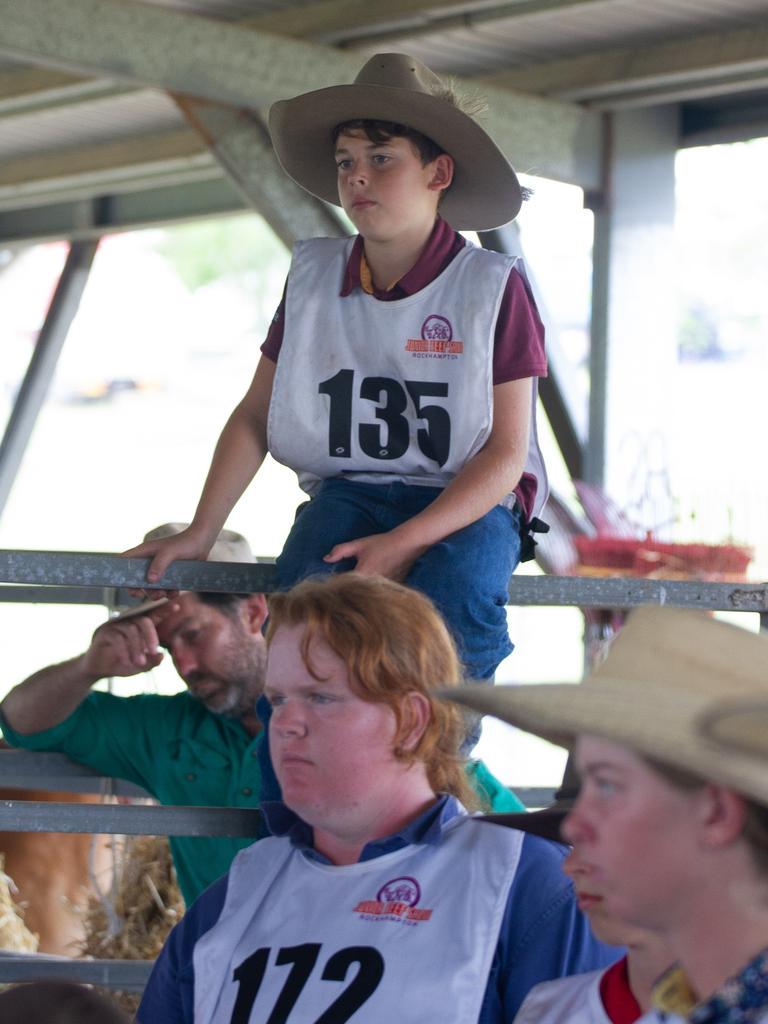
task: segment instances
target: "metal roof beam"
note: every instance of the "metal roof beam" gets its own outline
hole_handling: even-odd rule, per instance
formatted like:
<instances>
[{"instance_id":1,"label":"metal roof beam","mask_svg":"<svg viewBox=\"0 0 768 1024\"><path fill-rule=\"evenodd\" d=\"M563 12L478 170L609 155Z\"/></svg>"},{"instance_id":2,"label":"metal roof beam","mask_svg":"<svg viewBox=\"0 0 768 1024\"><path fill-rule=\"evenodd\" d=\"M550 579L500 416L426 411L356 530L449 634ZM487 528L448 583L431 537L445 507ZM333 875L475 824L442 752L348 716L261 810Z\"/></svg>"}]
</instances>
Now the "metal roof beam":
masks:
<instances>
[{"instance_id":1,"label":"metal roof beam","mask_svg":"<svg viewBox=\"0 0 768 1024\"><path fill-rule=\"evenodd\" d=\"M599 4L604 7L606 0L510 0L492 5L471 3L442 4L429 0L388 0L386 5L371 4L369 0L323 0L306 7L278 11L247 20L244 24L256 29L297 38L309 38L330 43L350 42L356 44L418 36L454 28L465 28L490 21L545 15Z\"/></svg>"},{"instance_id":2,"label":"metal roof beam","mask_svg":"<svg viewBox=\"0 0 768 1024\"><path fill-rule=\"evenodd\" d=\"M84 198L79 196L81 189L71 186L75 195L48 194L45 205L0 211L0 243L9 245L63 238L76 239L92 238L120 230L135 230L160 224L232 213L245 212L241 197L216 166L217 177L209 180L182 180L180 175L175 177L172 184L149 187L143 181L132 191L93 195ZM133 188L133 182L128 182L127 188Z\"/></svg>"},{"instance_id":3,"label":"metal roof beam","mask_svg":"<svg viewBox=\"0 0 768 1024\"><path fill-rule=\"evenodd\" d=\"M320 42L347 41L363 34L399 29L411 36L423 27L435 32L441 19L448 17L460 21L463 26L493 19L538 15L600 3L606 0L513 0L490 7L462 3L449 7L419 0L390 0L386 8L370 4L370 0L322 0L307 7L280 10L236 21L236 25L253 30ZM85 78L55 69L24 67L0 73L0 113L10 110L25 110L119 91L128 91L102 79Z\"/></svg>"},{"instance_id":4,"label":"metal roof beam","mask_svg":"<svg viewBox=\"0 0 768 1024\"><path fill-rule=\"evenodd\" d=\"M628 47L594 52L576 57L539 63L482 78L484 82L500 87L553 96L607 109L634 102L638 105L654 105L713 91L719 93L753 87L768 78L768 20L747 28L699 35L648 46Z\"/></svg>"},{"instance_id":5,"label":"metal roof beam","mask_svg":"<svg viewBox=\"0 0 768 1024\"><path fill-rule=\"evenodd\" d=\"M195 132L183 128L179 131L128 138L122 140L42 153L6 160L0 168L0 209L51 201L50 194L78 188L86 195L122 187L136 188L143 180L157 184L162 179L168 182L171 176L179 176L184 180L194 177L209 177L218 173L212 157Z\"/></svg>"},{"instance_id":6,"label":"metal roof beam","mask_svg":"<svg viewBox=\"0 0 768 1024\"><path fill-rule=\"evenodd\" d=\"M300 238L323 236L338 237L347 234L333 208L309 195L289 178L281 168L274 154L266 127L255 114L177 97L177 103L189 122L198 132L247 203L261 215L289 249Z\"/></svg>"},{"instance_id":7,"label":"metal roof beam","mask_svg":"<svg viewBox=\"0 0 768 1024\"><path fill-rule=\"evenodd\" d=\"M256 31L159 7L108 0L27 0L21 5L12 0L0 0L0 50L17 59L159 88L240 108L265 106L277 99L353 79L359 69L360 57L310 43ZM488 98L493 113L486 122L501 148L508 152L516 164L540 174L592 188L600 184L596 142L600 127L595 115L570 104L488 88Z\"/></svg>"},{"instance_id":8,"label":"metal roof beam","mask_svg":"<svg viewBox=\"0 0 768 1024\"><path fill-rule=\"evenodd\" d=\"M29 113L36 110L108 96L125 91L109 81L84 78L53 69L24 67L0 72L0 115Z\"/></svg>"},{"instance_id":9,"label":"metal roof beam","mask_svg":"<svg viewBox=\"0 0 768 1024\"><path fill-rule=\"evenodd\" d=\"M768 136L768 92L751 97L745 97L738 107L727 105L701 103L697 104L683 105L680 146L684 147L728 143L764 136Z\"/></svg>"}]
</instances>

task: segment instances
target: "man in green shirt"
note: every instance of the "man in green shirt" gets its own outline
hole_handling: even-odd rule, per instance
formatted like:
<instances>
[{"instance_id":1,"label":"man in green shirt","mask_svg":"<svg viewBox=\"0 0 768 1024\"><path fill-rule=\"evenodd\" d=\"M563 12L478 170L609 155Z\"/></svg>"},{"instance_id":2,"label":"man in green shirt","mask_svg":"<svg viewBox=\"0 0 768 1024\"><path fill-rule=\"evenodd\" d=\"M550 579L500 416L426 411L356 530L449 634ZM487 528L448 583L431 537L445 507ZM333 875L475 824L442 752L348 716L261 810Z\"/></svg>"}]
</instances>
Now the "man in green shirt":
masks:
<instances>
[{"instance_id":1,"label":"man in green shirt","mask_svg":"<svg viewBox=\"0 0 768 1024\"><path fill-rule=\"evenodd\" d=\"M266 664L266 646L261 630L268 611L264 594L242 595L184 592L172 600L148 603L142 614L128 613L97 628L86 651L72 659L40 670L12 690L0 705L0 725L7 743L30 750L60 752L106 776L125 779L140 785L163 805L259 807L263 782L258 749L263 745L262 725L255 713L255 703L262 694ZM204 889L228 871L234 855L255 838L205 837L169 837L179 885L188 907ZM135 676L156 667L163 657L160 647L168 651L187 690L171 696L152 694L122 697L91 689L102 678ZM492 775L481 761L471 761L467 767L471 783L490 810L501 813L524 809L518 799ZM224 529L211 552L210 560L244 562L255 561L247 541L240 535ZM147 539L179 531L184 524L168 524L149 533ZM263 751L262 766L269 765L268 754Z\"/></svg>"},{"instance_id":2,"label":"man in green shirt","mask_svg":"<svg viewBox=\"0 0 768 1024\"><path fill-rule=\"evenodd\" d=\"M1 724L5 739L12 745L38 751L58 751L107 776L126 779L143 787L163 805L258 807L262 786L258 755L262 728L253 708L263 688L267 651L261 630L267 611L264 594L228 595L184 592L174 599L148 608L144 614L116 618L98 627L86 652L65 662L42 669L14 688L0 706ZM180 887L187 905L228 869L234 854L254 840L248 838L170 837L170 842ZM147 694L127 698L90 690L101 678L136 675L154 668L164 658L160 648L166 648L188 690L171 696ZM215 560L254 561L246 540L238 535L225 530L210 557Z\"/></svg>"}]
</instances>

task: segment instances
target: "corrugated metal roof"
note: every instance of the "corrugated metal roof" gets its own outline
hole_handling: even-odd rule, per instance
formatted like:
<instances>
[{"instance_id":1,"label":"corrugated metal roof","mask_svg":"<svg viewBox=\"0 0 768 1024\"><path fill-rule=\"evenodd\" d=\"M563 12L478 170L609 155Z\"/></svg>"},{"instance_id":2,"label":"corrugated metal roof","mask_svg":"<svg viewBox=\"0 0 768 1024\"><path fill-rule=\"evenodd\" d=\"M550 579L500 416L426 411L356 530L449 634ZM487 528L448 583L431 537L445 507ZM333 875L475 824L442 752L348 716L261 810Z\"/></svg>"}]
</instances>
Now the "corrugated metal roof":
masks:
<instances>
[{"instance_id":1,"label":"corrugated metal roof","mask_svg":"<svg viewBox=\"0 0 768 1024\"><path fill-rule=\"evenodd\" d=\"M490 12L481 8L466 13L467 25L440 29L441 19L436 17L433 30L401 36L398 48L414 55L438 71L471 76L478 76L526 64L628 46L636 47L684 39L706 32L743 28L768 15L766 0L642 0L598 0L594 2L524 14L514 14L515 4L506 4L510 16L487 17ZM370 54L393 47L383 34L381 39L356 40L356 48ZM497 4L492 11L501 11Z\"/></svg>"},{"instance_id":2,"label":"corrugated metal roof","mask_svg":"<svg viewBox=\"0 0 768 1024\"><path fill-rule=\"evenodd\" d=\"M70 106L62 106L3 118L0 136L0 159L18 158L59 149L68 149L187 127L186 123L173 102L168 96L155 90L145 89L83 102Z\"/></svg>"},{"instance_id":3,"label":"corrugated metal roof","mask_svg":"<svg viewBox=\"0 0 768 1024\"><path fill-rule=\"evenodd\" d=\"M439 72L472 77L514 72L513 89L619 106L623 88L637 105L683 100L683 128L693 137L706 137L713 125L727 125L727 137L737 137L740 123L746 132L768 131L768 5L766 0L494 0L427 6L394 0L378 9L374 2L318 3L314 0L123 0L233 22L269 15L273 31L276 14L314 8L338 11L334 20L324 22L321 38L364 55L390 50L409 51ZM2 50L4 28L0 24L0 188L13 186L12 178L3 181L3 163L39 160L34 174L45 178L44 161L93 147L192 130L172 100L160 91L121 84L105 79L79 78L51 68L43 68L34 82L35 67ZM574 89L548 84L541 72L585 56L594 58L595 75L600 75L600 56L632 47L631 69L637 78L644 66L653 67L641 89L620 80L624 70L619 61L618 82L596 82L590 93L589 69ZM717 45L722 36L722 76L717 65L675 75L674 61L658 72L658 51L677 48L683 68L687 47L709 32ZM730 35L744 29L759 42L750 60L734 61L734 48L726 45ZM673 80L675 91L665 98L654 91L655 83ZM94 195L99 195L98 170L84 175ZM300 18L292 23L290 32L303 38ZM141 164L141 188L150 180L146 164ZM185 158L172 149L173 166ZM105 173L105 189L115 178Z\"/></svg>"}]
</instances>

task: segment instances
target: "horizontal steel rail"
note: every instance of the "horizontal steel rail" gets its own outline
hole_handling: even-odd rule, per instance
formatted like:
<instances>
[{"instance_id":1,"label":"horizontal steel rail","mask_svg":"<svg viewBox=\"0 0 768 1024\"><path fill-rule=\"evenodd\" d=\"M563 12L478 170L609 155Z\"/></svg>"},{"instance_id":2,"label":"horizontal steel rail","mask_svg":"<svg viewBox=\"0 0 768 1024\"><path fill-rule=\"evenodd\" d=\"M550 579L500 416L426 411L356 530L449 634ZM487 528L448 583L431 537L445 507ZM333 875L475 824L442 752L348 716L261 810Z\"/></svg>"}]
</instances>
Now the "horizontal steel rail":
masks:
<instances>
[{"instance_id":1,"label":"horizontal steel rail","mask_svg":"<svg viewBox=\"0 0 768 1024\"><path fill-rule=\"evenodd\" d=\"M764 583L730 583L612 577L562 577L545 575L541 576L515 576L510 582L510 605L573 606L583 608L617 608L626 609L652 604L710 610L768 613L768 585Z\"/></svg>"},{"instance_id":2,"label":"horizontal steel rail","mask_svg":"<svg viewBox=\"0 0 768 1024\"><path fill-rule=\"evenodd\" d=\"M36 586L0 586L0 603L9 603L98 605L111 606L116 603L110 599L110 595L115 594L115 590L111 588L88 587Z\"/></svg>"},{"instance_id":3,"label":"horizontal steel rail","mask_svg":"<svg viewBox=\"0 0 768 1024\"><path fill-rule=\"evenodd\" d=\"M9 550L0 550L0 582L20 584L55 585L97 587L133 587L142 588L146 586L146 571L150 560L145 558L129 558L113 554ZM273 563L240 563L192 561L180 560L173 563L158 584L161 588L218 592L241 593L269 591L273 582L274 568Z\"/></svg>"},{"instance_id":4,"label":"horizontal steel rail","mask_svg":"<svg viewBox=\"0 0 768 1024\"><path fill-rule=\"evenodd\" d=\"M127 805L106 803L100 804L81 804L12 800L0 800L0 830L14 832L104 833L136 835L257 837L262 814L257 808Z\"/></svg>"},{"instance_id":5,"label":"horizontal steel rail","mask_svg":"<svg viewBox=\"0 0 768 1024\"><path fill-rule=\"evenodd\" d=\"M77 793L134 797L151 797L143 788L125 780L106 777L60 753L0 749L0 783L4 787L10 787L28 790L48 790Z\"/></svg>"},{"instance_id":6,"label":"horizontal steel rail","mask_svg":"<svg viewBox=\"0 0 768 1024\"><path fill-rule=\"evenodd\" d=\"M123 780L105 777L59 753L32 752L17 750L0 750L0 783L4 787L14 787L30 791L32 800L36 789L98 794L108 791L110 795L140 797L150 796L143 789ZM546 787L523 787L513 789L519 799L528 807L542 807L554 799L554 789ZM5 828L5 819L0 817L0 832ZM174 808L167 807L168 812L173 813ZM109 831L100 827L97 831ZM47 801L43 806L52 806ZM90 805L97 808L102 805Z\"/></svg>"},{"instance_id":7,"label":"horizontal steel rail","mask_svg":"<svg viewBox=\"0 0 768 1024\"><path fill-rule=\"evenodd\" d=\"M521 802L528 808L539 808L547 806L553 802L555 797L555 788L551 787L516 787L512 786L511 789Z\"/></svg>"},{"instance_id":8,"label":"horizontal steel rail","mask_svg":"<svg viewBox=\"0 0 768 1024\"><path fill-rule=\"evenodd\" d=\"M0 950L0 983L17 982L30 982L46 980L63 980L134 992L143 992L154 961L136 960L79 960L41 955L15 954Z\"/></svg>"},{"instance_id":9,"label":"horizontal steel rail","mask_svg":"<svg viewBox=\"0 0 768 1024\"><path fill-rule=\"evenodd\" d=\"M630 608L647 604L669 605L714 610L768 613L768 583L729 583L614 577L568 577L519 575L510 580L509 599L512 605L569 606L588 608ZM145 587L148 559L127 558L113 554L0 550L0 582L70 587ZM271 590L274 578L274 565L266 561L255 564L189 561L180 560L172 564L160 583L165 588L240 593Z\"/></svg>"},{"instance_id":10,"label":"horizontal steel rail","mask_svg":"<svg viewBox=\"0 0 768 1024\"><path fill-rule=\"evenodd\" d=\"M0 782L4 786L23 788L27 790L51 790L64 793L89 793L97 795L107 793L111 796L150 797L141 787L130 782L101 775L61 754L49 754L30 751L0 751ZM73 805L52 804L47 802L32 802L40 811L39 827L18 829L7 825L13 818L0 813L0 831L75 831L75 828L59 829L52 826L51 822L60 823L60 807ZM528 807L544 807L554 799L554 789L546 786L523 786L514 790L516 796ZM183 807L184 819L194 818L198 809L208 813L212 808ZM96 811L96 819L102 807L115 807L114 804L85 804ZM0 806L14 805L16 815L19 802L14 800ZM95 822L100 826L95 830L109 833L110 829L102 826L100 822ZM176 808L166 806L166 810L172 817L176 812ZM27 820L30 812L25 809L19 816ZM51 807L56 809L50 816L44 810ZM241 808L245 814L253 813L247 808ZM155 830L146 835L158 835Z\"/></svg>"}]
</instances>

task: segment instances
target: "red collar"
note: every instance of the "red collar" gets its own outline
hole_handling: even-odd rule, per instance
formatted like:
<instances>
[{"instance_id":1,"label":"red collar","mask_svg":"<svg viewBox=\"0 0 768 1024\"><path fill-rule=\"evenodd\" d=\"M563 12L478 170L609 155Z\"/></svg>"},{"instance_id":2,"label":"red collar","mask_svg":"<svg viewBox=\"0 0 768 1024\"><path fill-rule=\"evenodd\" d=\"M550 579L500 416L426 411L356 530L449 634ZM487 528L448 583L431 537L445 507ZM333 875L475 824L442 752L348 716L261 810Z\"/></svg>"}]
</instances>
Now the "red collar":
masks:
<instances>
[{"instance_id":1,"label":"red collar","mask_svg":"<svg viewBox=\"0 0 768 1024\"><path fill-rule=\"evenodd\" d=\"M642 1016L643 1012L632 991L629 984L627 956L625 956L609 967L602 976L600 982L600 997L607 1015L613 1024L632 1024Z\"/></svg>"}]
</instances>

